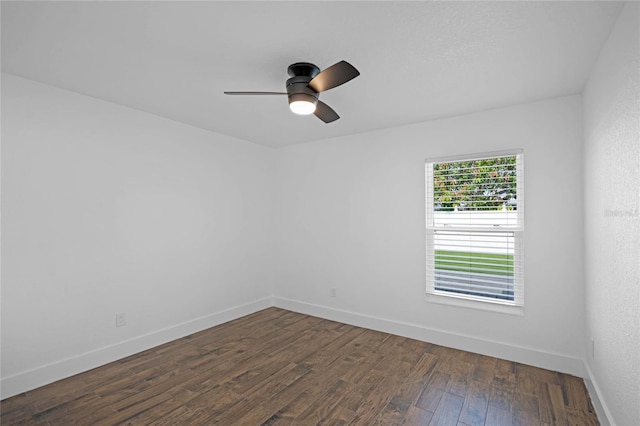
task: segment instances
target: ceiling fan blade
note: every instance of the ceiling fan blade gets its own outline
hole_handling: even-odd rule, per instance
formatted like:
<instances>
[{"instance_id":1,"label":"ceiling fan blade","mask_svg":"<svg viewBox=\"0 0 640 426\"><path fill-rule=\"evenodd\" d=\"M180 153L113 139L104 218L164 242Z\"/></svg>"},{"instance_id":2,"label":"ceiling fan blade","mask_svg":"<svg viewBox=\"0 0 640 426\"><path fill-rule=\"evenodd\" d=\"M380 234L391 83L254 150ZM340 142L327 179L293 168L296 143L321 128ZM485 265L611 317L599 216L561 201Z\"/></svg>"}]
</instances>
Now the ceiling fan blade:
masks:
<instances>
[{"instance_id":1,"label":"ceiling fan blade","mask_svg":"<svg viewBox=\"0 0 640 426\"><path fill-rule=\"evenodd\" d=\"M326 104L318 100L314 114L317 117L326 123L330 123L340 118L338 114L330 107Z\"/></svg>"},{"instance_id":2,"label":"ceiling fan blade","mask_svg":"<svg viewBox=\"0 0 640 426\"><path fill-rule=\"evenodd\" d=\"M287 95L287 93L285 92L261 92L241 91L225 91L224 94L229 95Z\"/></svg>"},{"instance_id":3,"label":"ceiling fan blade","mask_svg":"<svg viewBox=\"0 0 640 426\"><path fill-rule=\"evenodd\" d=\"M346 61L341 61L324 70L314 77L307 85L319 93L336 87L345 83L360 75L358 70Z\"/></svg>"}]
</instances>

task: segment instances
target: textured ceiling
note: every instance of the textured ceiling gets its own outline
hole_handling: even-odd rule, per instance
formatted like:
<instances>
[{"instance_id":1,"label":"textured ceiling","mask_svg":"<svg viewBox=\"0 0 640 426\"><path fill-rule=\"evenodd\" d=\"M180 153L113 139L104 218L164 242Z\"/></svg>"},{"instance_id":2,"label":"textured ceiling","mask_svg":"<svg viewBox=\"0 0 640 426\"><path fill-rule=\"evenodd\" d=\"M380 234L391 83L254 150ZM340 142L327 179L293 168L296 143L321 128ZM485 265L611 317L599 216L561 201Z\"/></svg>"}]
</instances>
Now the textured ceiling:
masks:
<instances>
[{"instance_id":1,"label":"textured ceiling","mask_svg":"<svg viewBox=\"0 0 640 426\"><path fill-rule=\"evenodd\" d=\"M274 147L356 133L580 92L623 4L615 2L202 2L2 2L2 71L99 98L242 139ZM300 61L313 62L322 69L344 58L358 68L362 75L347 84L322 94L321 99L341 114L341 119L329 125L312 116L296 116L288 111L286 97L231 97L223 95L224 90L283 91L289 64Z\"/></svg>"}]
</instances>

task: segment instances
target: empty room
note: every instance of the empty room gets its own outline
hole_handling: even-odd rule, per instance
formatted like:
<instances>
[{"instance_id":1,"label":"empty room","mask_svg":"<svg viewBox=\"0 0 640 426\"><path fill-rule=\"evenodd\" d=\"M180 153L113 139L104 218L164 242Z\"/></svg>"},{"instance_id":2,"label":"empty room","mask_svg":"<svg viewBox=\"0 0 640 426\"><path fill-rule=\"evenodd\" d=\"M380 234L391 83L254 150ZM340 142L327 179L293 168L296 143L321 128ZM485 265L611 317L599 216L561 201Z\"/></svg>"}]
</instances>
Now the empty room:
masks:
<instances>
[{"instance_id":1,"label":"empty room","mask_svg":"<svg viewBox=\"0 0 640 426\"><path fill-rule=\"evenodd\" d=\"M633 1L304 1L1 1L1 298L0 421L2 425L319 425L640 425L640 3Z\"/></svg>"}]
</instances>

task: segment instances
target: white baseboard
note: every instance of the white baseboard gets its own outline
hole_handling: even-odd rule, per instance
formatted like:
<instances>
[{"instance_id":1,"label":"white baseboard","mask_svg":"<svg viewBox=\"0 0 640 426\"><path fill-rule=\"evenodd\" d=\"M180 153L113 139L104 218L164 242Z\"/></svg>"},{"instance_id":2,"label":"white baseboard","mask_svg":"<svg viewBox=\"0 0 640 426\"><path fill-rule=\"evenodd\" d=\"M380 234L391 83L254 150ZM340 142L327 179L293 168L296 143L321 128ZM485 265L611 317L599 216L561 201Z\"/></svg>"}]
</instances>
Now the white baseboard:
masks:
<instances>
[{"instance_id":1,"label":"white baseboard","mask_svg":"<svg viewBox=\"0 0 640 426\"><path fill-rule=\"evenodd\" d=\"M542 351L536 349L508 344L467 335L459 334L424 326L391 320L294 300L284 298L274 297L274 306L293 311L366 328L415 339L453 348L495 357L560 372L584 378L584 367L583 360L566 355Z\"/></svg>"},{"instance_id":2,"label":"white baseboard","mask_svg":"<svg viewBox=\"0 0 640 426\"><path fill-rule=\"evenodd\" d=\"M270 296L258 300L213 313L124 341L81 354L0 379L0 399L4 399L76 374L81 373L168 342L258 311L273 306L273 300Z\"/></svg>"},{"instance_id":3,"label":"white baseboard","mask_svg":"<svg viewBox=\"0 0 640 426\"><path fill-rule=\"evenodd\" d=\"M403 322L396 321L284 298L268 297L214 313L95 350L3 378L0 382L0 399L4 399L106 364L165 343L273 306L292 311L424 341L440 345L518 362L585 378L590 393L600 419L611 418L604 404L596 382L592 379L589 368L582 360L572 357L470 336Z\"/></svg>"},{"instance_id":4,"label":"white baseboard","mask_svg":"<svg viewBox=\"0 0 640 426\"><path fill-rule=\"evenodd\" d=\"M604 400L603 395L587 362L585 360L584 366L585 373L584 380L586 386L599 421L602 426L615 426L615 423L609 409Z\"/></svg>"}]
</instances>

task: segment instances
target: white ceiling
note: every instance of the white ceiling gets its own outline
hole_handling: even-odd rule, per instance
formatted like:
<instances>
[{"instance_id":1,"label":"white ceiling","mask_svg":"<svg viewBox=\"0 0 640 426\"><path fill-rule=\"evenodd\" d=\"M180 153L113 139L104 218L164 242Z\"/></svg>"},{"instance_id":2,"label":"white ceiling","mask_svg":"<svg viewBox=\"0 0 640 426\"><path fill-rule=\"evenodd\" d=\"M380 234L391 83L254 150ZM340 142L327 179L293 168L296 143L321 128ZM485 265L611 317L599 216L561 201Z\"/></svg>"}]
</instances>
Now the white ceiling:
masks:
<instances>
[{"instance_id":1,"label":"white ceiling","mask_svg":"<svg viewBox=\"0 0 640 426\"><path fill-rule=\"evenodd\" d=\"M2 70L10 73L113 102L242 139L274 147L351 134L492 108L581 92L599 52L621 10L622 2L575 2L321 2L10 2L2 1ZM289 112L286 97L232 97L223 95L224 90L283 91L289 64L300 61L312 62L323 69L344 58L359 69L361 76L320 96L341 115L341 119L329 125L312 116L297 116Z\"/></svg>"}]
</instances>

